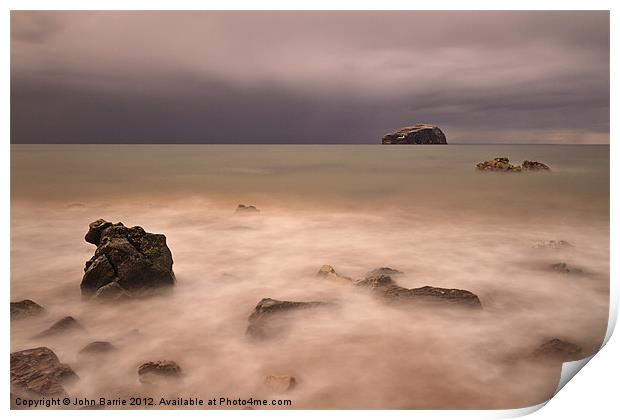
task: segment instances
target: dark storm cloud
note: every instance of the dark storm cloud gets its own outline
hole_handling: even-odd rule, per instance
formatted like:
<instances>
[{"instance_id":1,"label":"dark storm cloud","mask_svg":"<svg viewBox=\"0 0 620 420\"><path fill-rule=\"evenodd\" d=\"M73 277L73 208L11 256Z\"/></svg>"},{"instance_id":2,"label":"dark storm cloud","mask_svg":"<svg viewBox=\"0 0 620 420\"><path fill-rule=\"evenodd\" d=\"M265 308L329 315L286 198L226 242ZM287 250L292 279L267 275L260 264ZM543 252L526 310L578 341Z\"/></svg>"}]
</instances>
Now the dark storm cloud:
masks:
<instances>
[{"instance_id":1,"label":"dark storm cloud","mask_svg":"<svg viewBox=\"0 0 620 420\"><path fill-rule=\"evenodd\" d=\"M11 141L18 143L133 142L376 143L384 133L410 123L425 122L441 125L451 142L609 142L609 14L605 12L170 12L13 12L11 18Z\"/></svg>"}]
</instances>

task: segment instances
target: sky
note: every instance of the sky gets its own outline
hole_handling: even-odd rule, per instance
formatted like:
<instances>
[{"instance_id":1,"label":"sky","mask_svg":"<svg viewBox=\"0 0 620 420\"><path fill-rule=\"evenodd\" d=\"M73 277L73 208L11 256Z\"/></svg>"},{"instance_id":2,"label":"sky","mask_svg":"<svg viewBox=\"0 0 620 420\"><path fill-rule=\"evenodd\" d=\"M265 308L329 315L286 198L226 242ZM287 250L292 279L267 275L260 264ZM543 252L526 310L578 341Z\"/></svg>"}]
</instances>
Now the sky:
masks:
<instances>
[{"instance_id":1,"label":"sky","mask_svg":"<svg viewBox=\"0 0 620 420\"><path fill-rule=\"evenodd\" d=\"M210 12L88 11L84 12L12 11L11 16L11 143L380 143L382 135L408 125L426 123L440 126L450 143L609 143L609 15L608 11L398 12Z\"/></svg>"}]
</instances>

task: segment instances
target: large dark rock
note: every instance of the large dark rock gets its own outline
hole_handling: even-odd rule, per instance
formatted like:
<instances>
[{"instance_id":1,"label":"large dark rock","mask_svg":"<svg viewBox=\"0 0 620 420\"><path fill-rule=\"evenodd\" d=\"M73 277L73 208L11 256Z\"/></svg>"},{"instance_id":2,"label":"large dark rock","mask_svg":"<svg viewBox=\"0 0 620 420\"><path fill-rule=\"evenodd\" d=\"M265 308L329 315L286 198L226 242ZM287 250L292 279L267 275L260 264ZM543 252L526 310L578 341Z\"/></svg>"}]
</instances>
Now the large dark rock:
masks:
<instances>
[{"instance_id":1,"label":"large dark rock","mask_svg":"<svg viewBox=\"0 0 620 420\"><path fill-rule=\"evenodd\" d=\"M18 396L24 392L31 393L43 396L65 396L66 393L62 385L72 380L78 379L78 377L72 369L66 364L61 363L53 351L46 347L40 347L11 353L10 363L11 383L12 393L15 392Z\"/></svg>"},{"instance_id":2,"label":"large dark rock","mask_svg":"<svg viewBox=\"0 0 620 420\"><path fill-rule=\"evenodd\" d=\"M387 134L382 138L382 144L447 144L446 138L443 132L438 127L426 124L418 124L412 126L404 127L393 133Z\"/></svg>"},{"instance_id":3,"label":"large dark rock","mask_svg":"<svg viewBox=\"0 0 620 420\"><path fill-rule=\"evenodd\" d=\"M44 308L31 300L27 299L21 301L15 302L11 302L10 305L11 320L15 320L20 319L42 315L46 312Z\"/></svg>"},{"instance_id":4,"label":"large dark rock","mask_svg":"<svg viewBox=\"0 0 620 420\"><path fill-rule=\"evenodd\" d=\"M429 303L442 303L471 308L481 308L481 304L479 300L478 296L466 290L458 289L448 289L429 286L409 289L400 286L395 283L390 276L383 274L369 276L362 280L355 282L356 286L367 288L381 297L391 301L400 302Z\"/></svg>"},{"instance_id":5,"label":"large dark rock","mask_svg":"<svg viewBox=\"0 0 620 420\"><path fill-rule=\"evenodd\" d=\"M83 331L83 327L71 316L67 316L56 322L51 326L47 329L37 334L32 338L43 338L51 336L55 336L63 333L75 331Z\"/></svg>"},{"instance_id":6,"label":"large dark rock","mask_svg":"<svg viewBox=\"0 0 620 420\"><path fill-rule=\"evenodd\" d=\"M326 302L312 301L306 302L284 301L268 298L263 298L256 306L254 310L248 318L249 324L246 331L248 335L259 338L263 338L275 335L279 332L283 330L283 325L275 325L274 321L281 315L293 313L302 310L326 306L331 305Z\"/></svg>"},{"instance_id":7,"label":"large dark rock","mask_svg":"<svg viewBox=\"0 0 620 420\"><path fill-rule=\"evenodd\" d=\"M172 286L175 282L175 277L172 270L173 260L164 235L149 233L139 226L128 228L121 223L113 224L101 219L90 224L84 240L97 246L94 256L86 262L84 275L81 284L82 296L94 296L99 289L109 284L116 282L115 290L110 293L116 296L121 295L120 291L126 291L128 295L150 291L160 288Z\"/></svg>"},{"instance_id":8,"label":"large dark rock","mask_svg":"<svg viewBox=\"0 0 620 420\"><path fill-rule=\"evenodd\" d=\"M138 374L140 382L147 383L156 382L161 379L172 378L178 378L181 374L181 368L176 362L169 360L160 360L162 361L146 362L138 367Z\"/></svg>"}]
</instances>

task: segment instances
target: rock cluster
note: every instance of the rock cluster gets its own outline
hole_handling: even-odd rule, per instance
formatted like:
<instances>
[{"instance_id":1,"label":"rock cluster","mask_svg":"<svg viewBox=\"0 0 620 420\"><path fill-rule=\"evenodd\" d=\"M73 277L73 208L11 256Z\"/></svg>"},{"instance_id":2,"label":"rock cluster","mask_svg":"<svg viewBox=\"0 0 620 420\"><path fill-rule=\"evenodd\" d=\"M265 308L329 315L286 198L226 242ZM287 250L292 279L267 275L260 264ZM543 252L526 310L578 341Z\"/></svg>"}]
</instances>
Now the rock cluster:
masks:
<instances>
[{"instance_id":1,"label":"rock cluster","mask_svg":"<svg viewBox=\"0 0 620 420\"><path fill-rule=\"evenodd\" d=\"M85 237L86 241L98 246L93 256L85 265L85 272L80 286L83 296L112 299L116 299L171 286L175 283L175 277L172 270L173 260L164 235L145 232L143 228L137 226L130 228L125 227L122 223L113 224L100 218L89 225L89 230Z\"/></svg>"},{"instance_id":2,"label":"rock cluster","mask_svg":"<svg viewBox=\"0 0 620 420\"><path fill-rule=\"evenodd\" d=\"M509 162L509 158L503 157L497 157L497 158L476 164L476 169L480 171L491 172L511 172L534 171L550 171L550 168L546 164L534 161L525 160L521 165L514 165Z\"/></svg>"},{"instance_id":3,"label":"rock cluster","mask_svg":"<svg viewBox=\"0 0 620 420\"><path fill-rule=\"evenodd\" d=\"M386 134L382 140L382 144L447 144L446 137L444 133L436 126L425 124L417 124L412 126L404 127L393 133Z\"/></svg>"},{"instance_id":4,"label":"rock cluster","mask_svg":"<svg viewBox=\"0 0 620 420\"><path fill-rule=\"evenodd\" d=\"M24 392L37 394L43 396L65 396L66 394L63 384L79 378L75 373L68 365L61 363L55 353L47 347L38 347L36 348L19 351L11 353L10 362L11 384L12 392L19 393Z\"/></svg>"},{"instance_id":5,"label":"rock cluster","mask_svg":"<svg viewBox=\"0 0 620 420\"><path fill-rule=\"evenodd\" d=\"M477 295L466 290L458 289L448 289L430 286L410 289L399 286L390 276L401 274L403 273L390 267L382 267L368 272L363 279L355 281L347 277L342 276L337 273L334 268L328 265L324 265L321 269L318 274L324 277L331 278L345 279L355 286L366 288L381 297L391 301L403 301L421 303L445 303L454 304L462 307L481 308L481 304Z\"/></svg>"}]
</instances>

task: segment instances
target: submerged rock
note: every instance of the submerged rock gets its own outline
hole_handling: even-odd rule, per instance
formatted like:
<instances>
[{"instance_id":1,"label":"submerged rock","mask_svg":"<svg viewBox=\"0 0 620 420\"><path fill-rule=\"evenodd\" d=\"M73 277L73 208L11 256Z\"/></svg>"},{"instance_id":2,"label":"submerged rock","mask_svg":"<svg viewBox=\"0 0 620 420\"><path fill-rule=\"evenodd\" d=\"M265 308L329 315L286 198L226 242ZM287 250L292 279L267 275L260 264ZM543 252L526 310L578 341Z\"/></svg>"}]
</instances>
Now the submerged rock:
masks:
<instances>
[{"instance_id":1,"label":"submerged rock","mask_svg":"<svg viewBox=\"0 0 620 420\"><path fill-rule=\"evenodd\" d=\"M172 270L173 260L164 235L149 233L139 226L128 228L121 223L113 224L102 219L89 224L89 230L85 237L86 241L97 246L94 256L85 264L85 272L80 286L83 296L93 297L97 291L108 284L117 283L102 293L103 297L120 297L125 290L129 294L140 293L174 285L175 277Z\"/></svg>"},{"instance_id":2,"label":"submerged rock","mask_svg":"<svg viewBox=\"0 0 620 420\"><path fill-rule=\"evenodd\" d=\"M263 298L256 306L254 310L250 315L248 319L249 324L246 331L248 335L259 338L264 338L276 334L280 328L271 324L278 317L276 316L307 309L327 306L331 303L316 301L301 302L291 301L284 301L268 298Z\"/></svg>"},{"instance_id":3,"label":"submerged rock","mask_svg":"<svg viewBox=\"0 0 620 420\"><path fill-rule=\"evenodd\" d=\"M573 361L582 358L582 349L579 345L556 338L554 338L542 344L535 350L531 354L532 358L539 360L554 362L560 362Z\"/></svg>"},{"instance_id":4,"label":"submerged rock","mask_svg":"<svg viewBox=\"0 0 620 420\"><path fill-rule=\"evenodd\" d=\"M539 171L543 170L546 171L550 171L550 167L543 163L534 161L525 160L521 165L523 170L530 171Z\"/></svg>"},{"instance_id":5,"label":"submerged rock","mask_svg":"<svg viewBox=\"0 0 620 420\"><path fill-rule=\"evenodd\" d=\"M143 364L138 367L138 374L140 382L147 383L155 382L160 379L171 378L178 378L181 374L181 368L176 362L169 360L163 360L161 361L151 361Z\"/></svg>"},{"instance_id":6,"label":"submerged rock","mask_svg":"<svg viewBox=\"0 0 620 420\"><path fill-rule=\"evenodd\" d=\"M474 294L469 291L460 289L448 289L429 286L409 289L400 286L395 283L390 276L382 274L368 277L355 283L356 286L368 288L381 297L391 301L401 301L420 303L443 303L454 304L462 307L481 308L481 304L477 295Z\"/></svg>"},{"instance_id":7,"label":"submerged rock","mask_svg":"<svg viewBox=\"0 0 620 420\"><path fill-rule=\"evenodd\" d=\"M436 126L425 124L417 124L412 126L404 127L393 133L386 134L382 140L382 144L447 144L445 134Z\"/></svg>"},{"instance_id":8,"label":"submerged rock","mask_svg":"<svg viewBox=\"0 0 620 420\"><path fill-rule=\"evenodd\" d=\"M583 270L573 267L569 267L567 263L563 262L559 262L551 265L551 269L557 272L562 273L567 273L565 274L571 273L576 274L583 273Z\"/></svg>"},{"instance_id":9,"label":"submerged rock","mask_svg":"<svg viewBox=\"0 0 620 420\"><path fill-rule=\"evenodd\" d=\"M105 353L116 350L116 347L109 342L105 341L95 341L90 343L80 350L78 354L87 355L98 354Z\"/></svg>"},{"instance_id":10,"label":"submerged rock","mask_svg":"<svg viewBox=\"0 0 620 420\"><path fill-rule=\"evenodd\" d=\"M67 395L62 385L70 381L79 379L69 365L61 363L55 353L47 347L39 347L11 353L10 361L11 387L18 394L21 392L33 393L43 396L63 396Z\"/></svg>"},{"instance_id":11,"label":"submerged rock","mask_svg":"<svg viewBox=\"0 0 620 420\"><path fill-rule=\"evenodd\" d=\"M130 293L127 290L123 289L116 280L101 287L96 291L95 295L95 299L99 301L117 301L123 299L127 299L132 297Z\"/></svg>"},{"instance_id":12,"label":"submerged rock","mask_svg":"<svg viewBox=\"0 0 620 420\"><path fill-rule=\"evenodd\" d=\"M497 158L476 164L476 169L480 171L494 172L492 171L501 172L511 172L534 171L538 171L543 170L550 171L550 168L546 164L534 161L525 160L521 165L512 165L507 157L497 157Z\"/></svg>"},{"instance_id":13,"label":"submerged rock","mask_svg":"<svg viewBox=\"0 0 620 420\"><path fill-rule=\"evenodd\" d=\"M330 265L323 265L317 273L317 276L345 283L350 283L354 280L348 277L344 276L337 273L334 268Z\"/></svg>"},{"instance_id":14,"label":"submerged rock","mask_svg":"<svg viewBox=\"0 0 620 420\"><path fill-rule=\"evenodd\" d=\"M539 241L534 244L534 248L547 248L552 249L569 248L573 247L573 245L567 241L561 240L549 240L547 241Z\"/></svg>"},{"instance_id":15,"label":"submerged rock","mask_svg":"<svg viewBox=\"0 0 620 420\"><path fill-rule=\"evenodd\" d=\"M268 375L265 379L265 384L268 389L272 391L277 393L281 393L292 390L296 387L297 381L294 376L284 375Z\"/></svg>"},{"instance_id":16,"label":"submerged rock","mask_svg":"<svg viewBox=\"0 0 620 420\"><path fill-rule=\"evenodd\" d=\"M39 316L45 314L46 310L35 302L31 300L27 299L22 301L14 302L10 302L10 314L11 320L23 319L25 318Z\"/></svg>"},{"instance_id":17,"label":"submerged rock","mask_svg":"<svg viewBox=\"0 0 620 420\"><path fill-rule=\"evenodd\" d=\"M235 212L238 213L258 213L259 211L255 206L251 205L249 205L239 204L237 207Z\"/></svg>"},{"instance_id":18,"label":"submerged rock","mask_svg":"<svg viewBox=\"0 0 620 420\"><path fill-rule=\"evenodd\" d=\"M56 322L51 326L47 329L37 334L32 338L41 338L58 335L64 333L74 331L83 331L83 327L71 316L67 316Z\"/></svg>"}]
</instances>

